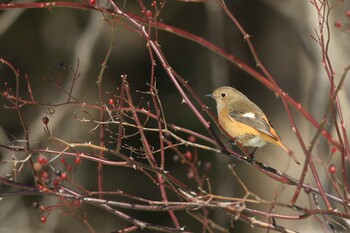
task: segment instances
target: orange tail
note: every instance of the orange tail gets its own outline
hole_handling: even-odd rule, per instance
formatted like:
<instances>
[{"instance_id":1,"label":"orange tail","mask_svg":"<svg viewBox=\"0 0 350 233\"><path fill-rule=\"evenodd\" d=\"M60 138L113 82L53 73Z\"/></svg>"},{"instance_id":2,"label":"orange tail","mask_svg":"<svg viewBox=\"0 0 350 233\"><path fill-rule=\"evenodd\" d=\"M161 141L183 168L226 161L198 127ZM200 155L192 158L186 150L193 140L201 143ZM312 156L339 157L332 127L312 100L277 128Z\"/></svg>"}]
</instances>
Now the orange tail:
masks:
<instances>
[{"instance_id":1,"label":"orange tail","mask_svg":"<svg viewBox=\"0 0 350 233\"><path fill-rule=\"evenodd\" d=\"M292 151L285 146L281 141L275 141L275 144L279 146L286 151L291 158L299 165L300 165L300 163L296 157L295 156L293 152L294 151Z\"/></svg>"}]
</instances>

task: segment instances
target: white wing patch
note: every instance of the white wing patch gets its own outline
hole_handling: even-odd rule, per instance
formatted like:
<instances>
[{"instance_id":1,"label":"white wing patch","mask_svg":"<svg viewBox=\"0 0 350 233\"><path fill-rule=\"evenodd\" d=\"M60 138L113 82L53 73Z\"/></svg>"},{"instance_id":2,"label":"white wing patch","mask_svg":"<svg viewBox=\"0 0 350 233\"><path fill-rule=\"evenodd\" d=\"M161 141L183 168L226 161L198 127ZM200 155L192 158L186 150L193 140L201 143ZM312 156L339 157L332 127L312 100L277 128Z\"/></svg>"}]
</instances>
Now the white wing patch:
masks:
<instances>
[{"instance_id":1,"label":"white wing patch","mask_svg":"<svg viewBox=\"0 0 350 233\"><path fill-rule=\"evenodd\" d=\"M247 112L249 113L245 113L241 115L242 117L255 119L255 114L251 112Z\"/></svg>"}]
</instances>

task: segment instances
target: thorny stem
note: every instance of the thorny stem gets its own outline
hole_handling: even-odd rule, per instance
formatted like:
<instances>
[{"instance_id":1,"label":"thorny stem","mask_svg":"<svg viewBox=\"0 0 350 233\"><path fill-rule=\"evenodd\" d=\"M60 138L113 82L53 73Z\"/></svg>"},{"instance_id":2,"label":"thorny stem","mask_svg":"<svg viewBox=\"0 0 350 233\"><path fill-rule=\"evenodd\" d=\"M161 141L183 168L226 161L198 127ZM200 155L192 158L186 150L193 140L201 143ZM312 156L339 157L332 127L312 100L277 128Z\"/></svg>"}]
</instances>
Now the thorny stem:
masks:
<instances>
[{"instance_id":1,"label":"thorny stem","mask_svg":"<svg viewBox=\"0 0 350 233\"><path fill-rule=\"evenodd\" d=\"M335 81L334 83L335 73L331 61L329 57L328 52L330 40L329 15L332 7L328 1L319 2L312 0L311 3L315 8L318 14L319 24L319 33L317 39L313 37L315 41L319 44L322 52L322 64L329 80L331 85L330 90L330 99L334 100L335 104L335 108L332 109L333 117L333 124L337 133L339 141L342 146L340 149L342 156L342 171L343 181L345 188L345 196L348 200L349 192L349 186L348 179L346 173L346 159L348 163L350 162L349 149L349 144L344 122L343 118L342 109L340 104L339 99L337 94L335 94L336 90ZM339 129L339 125L337 121L337 112L340 122L340 127L343 134L343 139ZM327 34L326 38L325 36L324 30L325 30ZM338 4L337 2L334 4Z\"/></svg>"},{"instance_id":2,"label":"thorny stem","mask_svg":"<svg viewBox=\"0 0 350 233\"><path fill-rule=\"evenodd\" d=\"M123 123L124 116L123 112L124 100L124 95L125 89L124 91L124 86L123 82L122 82L120 90L120 97L118 103L118 110L119 119L118 132L117 141L117 145L115 150L119 152L121 148L122 144L123 134L123 128L124 130Z\"/></svg>"},{"instance_id":3,"label":"thorny stem","mask_svg":"<svg viewBox=\"0 0 350 233\"><path fill-rule=\"evenodd\" d=\"M146 137L143 129L137 114L134 110L133 112L134 107L128 84L126 81L126 76L122 76L122 82L123 82L125 86L126 98L127 96L129 106L132 108L133 119L134 119L139 131L141 138L142 143L146 153L146 157L152 167L157 167L157 164L154 157L153 157L151 149ZM166 191L164 187L164 183L163 178L160 174L157 173L157 177L159 182L159 186L163 200L168 200L167 196ZM176 227L179 229L180 225L176 217L172 211L168 211ZM165 168L161 167L160 169L162 170Z\"/></svg>"},{"instance_id":4,"label":"thorny stem","mask_svg":"<svg viewBox=\"0 0 350 233\"><path fill-rule=\"evenodd\" d=\"M315 134L312 140L311 141L308 151L310 154L314 147L318 138L320 137L327 122L327 119L330 113L331 113L331 109L334 104L334 99L330 98L326 109L324 113L322 123L321 121L320 127ZM299 182L293 197L291 201L290 202L291 205L294 205L300 193L302 182L303 184L307 173L307 167L311 158L311 156L307 156L306 161L305 160L303 171L299 180ZM346 76L350 68L350 66L348 66L344 71L343 75L334 93L336 96L339 91L343 85Z\"/></svg>"},{"instance_id":5,"label":"thorny stem","mask_svg":"<svg viewBox=\"0 0 350 233\"><path fill-rule=\"evenodd\" d=\"M19 73L11 63L6 60L2 58L0 58L0 63L4 64L10 68L15 75L16 84L15 101L13 104L15 105L15 108L23 129L25 140L25 150L24 150L29 157L29 162L31 170L33 176L33 180L35 184L35 186L37 185L36 180L36 176L31 156L30 152L29 154L30 148L29 131L23 117L22 113L20 109L19 101L20 97L20 75ZM15 172L14 176L16 182L17 179L17 171L15 167Z\"/></svg>"},{"instance_id":6,"label":"thorny stem","mask_svg":"<svg viewBox=\"0 0 350 233\"><path fill-rule=\"evenodd\" d=\"M160 164L160 169L164 169L165 167L165 157L164 142L164 138L162 128L162 121L165 126L166 126L166 122L164 114L161 111L161 105L159 104L157 91L154 71L155 73L155 60L153 54L153 52L149 46L147 46L151 62L151 76L150 89L149 91L152 99L153 105L155 108L157 118L158 130L159 132L160 154L161 159ZM161 191L162 199L167 202L168 200L167 194L165 189L164 186L164 181L161 175L157 173L157 177L159 181L160 185L159 187ZM168 211L168 212L176 228L180 228L180 224L178 220L173 211ZM142 9L142 11L146 12L146 9L142 2L142 1L139 0L138 2ZM148 34L151 34L151 27L148 27ZM149 18L147 18L147 20L152 20ZM147 44L150 43L148 39Z\"/></svg>"},{"instance_id":7,"label":"thorny stem","mask_svg":"<svg viewBox=\"0 0 350 233\"><path fill-rule=\"evenodd\" d=\"M97 81L99 100L102 106L103 106L104 106L103 93L102 80L103 82L103 75L107 66L108 61L110 57L112 50L114 46L114 39L115 35L114 32L114 28L115 27L111 26L111 33L110 44L107 52L103 62L101 66L100 72L98 76ZM98 187L99 191L103 191L103 164L99 163L97 168L98 172ZM105 142L105 127L104 125L100 125L99 136L100 146L104 148ZM105 112L103 107L100 110L99 120L103 123L105 116ZM103 151L100 151L99 157L102 158L104 157ZM99 197L102 198L102 196Z\"/></svg>"}]
</instances>

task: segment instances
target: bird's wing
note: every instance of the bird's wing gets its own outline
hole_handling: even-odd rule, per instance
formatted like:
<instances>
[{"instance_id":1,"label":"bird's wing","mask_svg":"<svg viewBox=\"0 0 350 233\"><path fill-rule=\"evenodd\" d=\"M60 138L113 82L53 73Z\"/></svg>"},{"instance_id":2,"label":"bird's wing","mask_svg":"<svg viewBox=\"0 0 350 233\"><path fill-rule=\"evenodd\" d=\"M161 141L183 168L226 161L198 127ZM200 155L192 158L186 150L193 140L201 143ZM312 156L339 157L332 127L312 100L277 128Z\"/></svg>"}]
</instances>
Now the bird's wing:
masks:
<instances>
[{"instance_id":1,"label":"bird's wing","mask_svg":"<svg viewBox=\"0 0 350 233\"><path fill-rule=\"evenodd\" d=\"M247 104L239 104L240 107L236 107L229 112L229 115L232 119L247 125L255 129L268 135L277 140L277 139L276 135L272 134L271 131L272 126L264 114L260 109L259 107L252 103L250 104L251 103Z\"/></svg>"}]
</instances>

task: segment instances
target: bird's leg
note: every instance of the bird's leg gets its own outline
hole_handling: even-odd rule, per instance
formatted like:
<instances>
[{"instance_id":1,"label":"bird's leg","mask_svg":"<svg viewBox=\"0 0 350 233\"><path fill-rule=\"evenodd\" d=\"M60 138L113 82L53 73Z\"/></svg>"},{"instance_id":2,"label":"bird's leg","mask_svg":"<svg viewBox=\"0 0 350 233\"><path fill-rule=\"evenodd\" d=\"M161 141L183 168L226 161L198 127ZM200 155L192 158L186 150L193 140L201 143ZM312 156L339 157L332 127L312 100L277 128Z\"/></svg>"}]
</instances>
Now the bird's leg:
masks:
<instances>
[{"instance_id":1,"label":"bird's leg","mask_svg":"<svg viewBox=\"0 0 350 233\"><path fill-rule=\"evenodd\" d=\"M255 153L258 148L259 147L255 147L253 151L252 152L251 154L250 152L250 159L253 163L255 160L254 153Z\"/></svg>"},{"instance_id":2,"label":"bird's leg","mask_svg":"<svg viewBox=\"0 0 350 233\"><path fill-rule=\"evenodd\" d=\"M256 151L258 148L259 147L255 147L251 154L250 153L251 158L252 156L253 158Z\"/></svg>"},{"instance_id":3,"label":"bird's leg","mask_svg":"<svg viewBox=\"0 0 350 233\"><path fill-rule=\"evenodd\" d=\"M251 154L250 152L250 156L249 161L250 163L254 163L255 161L254 152L255 154L255 151L259 148L257 147L256 146Z\"/></svg>"},{"instance_id":4,"label":"bird's leg","mask_svg":"<svg viewBox=\"0 0 350 233\"><path fill-rule=\"evenodd\" d=\"M277 225L275 218L272 218L272 224L276 229Z\"/></svg>"},{"instance_id":5,"label":"bird's leg","mask_svg":"<svg viewBox=\"0 0 350 233\"><path fill-rule=\"evenodd\" d=\"M286 232L286 229L282 226L277 224L276 219L274 218L272 218L272 224L276 231L282 232Z\"/></svg>"}]
</instances>

